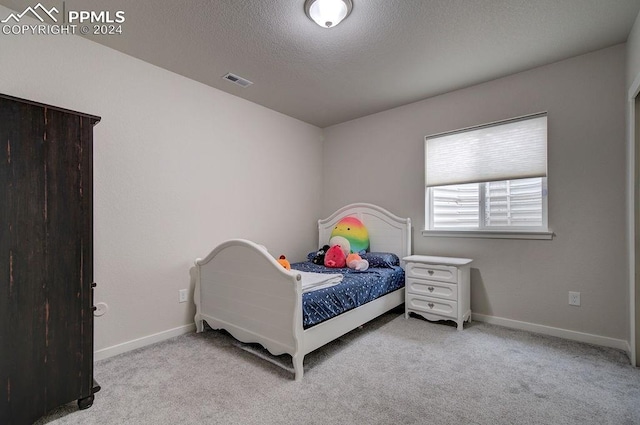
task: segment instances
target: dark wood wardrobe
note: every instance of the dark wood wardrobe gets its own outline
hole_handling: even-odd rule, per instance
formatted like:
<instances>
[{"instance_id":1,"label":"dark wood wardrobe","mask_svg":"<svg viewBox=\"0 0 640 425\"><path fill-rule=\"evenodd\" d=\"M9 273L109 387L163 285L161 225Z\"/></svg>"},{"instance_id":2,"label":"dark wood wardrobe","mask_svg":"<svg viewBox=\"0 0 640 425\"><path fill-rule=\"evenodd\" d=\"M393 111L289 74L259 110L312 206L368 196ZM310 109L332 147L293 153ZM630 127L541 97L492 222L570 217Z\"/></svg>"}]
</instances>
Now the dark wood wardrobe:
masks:
<instances>
[{"instance_id":1,"label":"dark wood wardrobe","mask_svg":"<svg viewBox=\"0 0 640 425\"><path fill-rule=\"evenodd\" d=\"M99 388L93 378L93 265L92 162L93 126L100 121L99 117L67 110L0 94L0 424L30 424L54 408L76 400L80 409L90 407Z\"/></svg>"}]
</instances>

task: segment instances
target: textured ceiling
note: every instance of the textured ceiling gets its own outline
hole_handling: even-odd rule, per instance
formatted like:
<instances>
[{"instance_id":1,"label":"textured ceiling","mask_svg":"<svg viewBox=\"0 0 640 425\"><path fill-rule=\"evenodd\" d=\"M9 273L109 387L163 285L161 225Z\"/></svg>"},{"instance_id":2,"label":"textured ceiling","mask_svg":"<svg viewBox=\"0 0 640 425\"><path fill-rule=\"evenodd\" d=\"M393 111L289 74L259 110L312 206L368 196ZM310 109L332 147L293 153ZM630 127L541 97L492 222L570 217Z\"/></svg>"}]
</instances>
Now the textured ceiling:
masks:
<instances>
[{"instance_id":1,"label":"textured ceiling","mask_svg":"<svg viewBox=\"0 0 640 425\"><path fill-rule=\"evenodd\" d=\"M142 0L65 0L65 10L124 11L126 20L122 25L123 35L91 36L92 40L148 62L320 127L324 127L587 52L625 42L640 8L640 0L355 0L352 14L336 28L323 29L307 18L304 12L304 0L194 0L174 1ZM244 89L221 79L229 71L254 82ZM37 2L24 0L0 0L2 4L19 12ZM60 6L62 1L41 1L46 6Z\"/></svg>"}]
</instances>

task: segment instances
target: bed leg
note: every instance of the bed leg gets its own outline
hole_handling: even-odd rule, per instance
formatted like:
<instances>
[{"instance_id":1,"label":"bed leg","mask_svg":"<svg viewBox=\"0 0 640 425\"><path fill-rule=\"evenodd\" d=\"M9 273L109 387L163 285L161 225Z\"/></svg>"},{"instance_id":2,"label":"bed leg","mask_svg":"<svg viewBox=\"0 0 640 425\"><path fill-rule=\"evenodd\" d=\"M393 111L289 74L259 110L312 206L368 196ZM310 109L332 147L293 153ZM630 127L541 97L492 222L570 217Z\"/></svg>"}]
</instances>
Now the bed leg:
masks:
<instances>
[{"instance_id":1,"label":"bed leg","mask_svg":"<svg viewBox=\"0 0 640 425\"><path fill-rule=\"evenodd\" d=\"M295 380L298 381L302 380L303 375L304 371L303 364L303 360L304 356L296 354L292 357L295 374Z\"/></svg>"}]
</instances>

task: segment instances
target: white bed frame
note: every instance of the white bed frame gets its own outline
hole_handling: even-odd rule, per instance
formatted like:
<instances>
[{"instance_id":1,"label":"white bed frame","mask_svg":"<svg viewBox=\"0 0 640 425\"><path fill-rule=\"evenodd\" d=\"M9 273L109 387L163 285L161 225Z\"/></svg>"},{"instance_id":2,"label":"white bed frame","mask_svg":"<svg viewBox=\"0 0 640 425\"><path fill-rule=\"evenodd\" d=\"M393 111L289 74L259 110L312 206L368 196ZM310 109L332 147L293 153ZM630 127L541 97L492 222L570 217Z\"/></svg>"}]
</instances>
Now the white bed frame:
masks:
<instances>
[{"instance_id":1,"label":"white bed frame","mask_svg":"<svg viewBox=\"0 0 640 425\"><path fill-rule=\"evenodd\" d=\"M294 270L286 270L261 246L248 240L234 239L225 242L218 246L205 258L196 260L196 278L194 300L196 307L195 323L198 333L204 330L204 320L212 329L224 329L237 339L246 343L259 343L275 356L288 352L292 357L296 380L301 380L303 375L303 360L305 355L397 306L404 302L404 287L370 302L307 329L303 329L301 275ZM358 203L345 206L326 218L318 221L319 245L327 243L337 222L348 216L355 216L363 222L369 233L371 252L394 252L400 259L411 254L411 218L400 218L380 207L370 204Z\"/></svg>"}]
</instances>

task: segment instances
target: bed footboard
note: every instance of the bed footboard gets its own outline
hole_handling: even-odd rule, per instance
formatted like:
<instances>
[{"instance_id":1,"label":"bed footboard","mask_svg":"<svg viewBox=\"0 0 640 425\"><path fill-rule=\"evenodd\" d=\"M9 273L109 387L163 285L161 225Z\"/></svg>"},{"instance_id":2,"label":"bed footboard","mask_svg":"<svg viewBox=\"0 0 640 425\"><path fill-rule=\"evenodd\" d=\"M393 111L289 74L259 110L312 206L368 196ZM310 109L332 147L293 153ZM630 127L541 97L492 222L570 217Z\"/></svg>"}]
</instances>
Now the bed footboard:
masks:
<instances>
[{"instance_id":1,"label":"bed footboard","mask_svg":"<svg viewBox=\"0 0 640 425\"><path fill-rule=\"evenodd\" d=\"M196 260L196 280L194 299L196 310L195 320L197 332L203 332L203 320L214 329L225 329L238 340L247 343L259 343L275 355L286 353L295 356L301 344L302 324L302 291L299 273L285 269L262 247L248 240L234 239L219 245L204 259Z\"/></svg>"}]
</instances>

